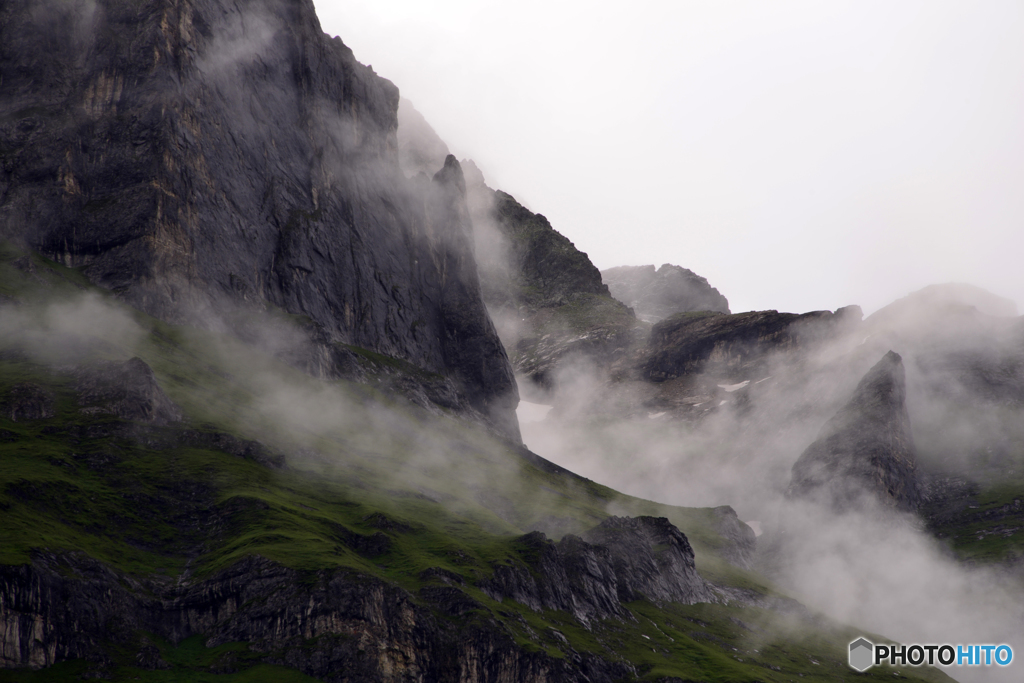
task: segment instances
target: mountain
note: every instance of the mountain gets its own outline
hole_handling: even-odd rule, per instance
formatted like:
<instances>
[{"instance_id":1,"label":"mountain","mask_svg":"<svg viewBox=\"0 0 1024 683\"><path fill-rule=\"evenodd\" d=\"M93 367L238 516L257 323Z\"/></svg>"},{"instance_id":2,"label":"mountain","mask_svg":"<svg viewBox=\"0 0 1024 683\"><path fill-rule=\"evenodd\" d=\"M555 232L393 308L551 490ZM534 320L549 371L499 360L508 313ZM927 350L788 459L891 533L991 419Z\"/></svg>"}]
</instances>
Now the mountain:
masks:
<instances>
[{"instance_id":1,"label":"mountain","mask_svg":"<svg viewBox=\"0 0 1024 683\"><path fill-rule=\"evenodd\" d=\"M995 317L969 303L940 308L923 327L907 315L863 321L856 307L808 313L689 311L649 324L612 296L590 259L541 215L486 182L474 163L458 159L390 83L359 62L341 40L323 35L309 0L163 0L30 3L16 0L0 9L0 680L425 681L783 681L845 678L848 643L861 635L879 642L921 634L920 626L880 619L872 590L912 591L897 571L909 565L922 585L936 565L956 580L959 558L1012 568L1018 508L1003 501L1021 490L1010 474L1019 460L1017 370L1020 319ZM869 417L885 386L904 387L894 366L871 375L883 344L904 358L906 401L883 403L915 443L918 525L834 531L827 506L799 508L784 496L795 461L849 403ZM838 573L892 565L889 581L859 580L857 625L830 601ZM517 379L525 392L555 404L542 426L561 440L554 449L526 424L527 449L516 417ZM860 558L927 546L947 542L948 556L852 565ZM950 680L940 669L875 667L865 680ZM1008 624L998 610L961 621L985 636ZM969 442L988 458L957 459L952 451ZM932 599L957 593L951 580ZM858 442L843 457L866 455Z\"/></svg>"},{"instance_id":2,"label":"mountain","mask_svg":"<svg viewBox=\"0 0 1024 683\"><path fill-rule=\"evenodd\" d=\"M810 672L809 657L837 668L855 631L816 616L748 571L754 535L729 508L681 508L630 497L578 476L453 413L442 415L355 381L315 379L232 335L166 323L137 310L47 258L8 246L0 254L0 405L0 516L0 653L4 680L64 680L68 677L171 680L384 680L431 679L600 681L724 676L740 681ZM789 636L784 645L753 649L746 639L752 628L767 633L782 615L816 634Z\"/></svg>"},{"instance_id":3,"label":"mountain","mask_svg":"<svg viewBox=\"0 0 1024 683\"><path fill-rule=\"evenodd\" d=\"M669 264L664 264L656 270L654 266L621 266L601 271L603 281L608 285L611 295L631 308L645 321L655 323L676 313L699 311L730 313L728 300L709 284L706 279L687 269Z\"/></svg>"},{"instance_id":4,"label":"mountain","mask_svg":"<svg viewBox=\"0 0 1024 683\"><path fill-rule=\"evenodd\" d=\"M231 329L242 335L265 337L275 312L297 317L312 348L299 363L324 376L339 376L354 362L350 346L389 356L450 379L461 403L486 416L512 440L518 437L514 414L517 394L508 359L480 300L463 176L457 162L441 160L432 170L433 181L409 182L400 171L396 138L398 88L358 62L342 41L324 36L310 1L259 0L238 8L218 2L126 4L112 1L82 4L54 3L52 13L39 12L37 2L8 2L0 10L0 76L4 84L0 134L3 174L0 184L0 229L4 235L80 272L133 305L164 320Z\"/></svg>"}]
</instances>

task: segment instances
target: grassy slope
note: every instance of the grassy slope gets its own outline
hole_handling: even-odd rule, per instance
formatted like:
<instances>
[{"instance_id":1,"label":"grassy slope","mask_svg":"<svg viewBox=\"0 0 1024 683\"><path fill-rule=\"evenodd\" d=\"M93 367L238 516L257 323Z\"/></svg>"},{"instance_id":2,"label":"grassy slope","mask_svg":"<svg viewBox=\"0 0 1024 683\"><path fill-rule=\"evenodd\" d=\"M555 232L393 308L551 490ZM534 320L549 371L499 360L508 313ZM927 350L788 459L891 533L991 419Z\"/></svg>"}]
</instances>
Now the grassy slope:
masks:
<instances>
[{"instance_id":1,"label":"grassy slope","mask_svg":"<svg viewBox=\"0 0 1024 683\"><path fill-rule=\"evenodd\" d=\"M617 513L667 516L688 535L696 551L699 570L714 582L773 593L759 577L726 564L713 553L721 541L711 525L712 511L671 507L624 496L606 487L532 464L511 447L498 444L476 427L453 418L430 416L356 385L318 382L233 341L195 330L171 327L94 293L136 326L127 333L102 327L64 347L56 331L41 347L12 353L12 330L5 326L0 357L0 397L16 382L29 381L48 387L56 398L53 419L16 423L0 416L0 563L26 563L36 549L84 552L127 574L203 577L255 553L303 572L342 566L389 580L416 595L422 569L438 566L466 577L466 592L509 628L523 647L566 657L565 637L573 649L631 661L649 680L667 676L712 681L836 680L853 674L845 665L845 645L859 633L819 619L781 622L775 613L733 605L631 605L637 622L604 622L586 631L566 613L536 613L514 602L497 603L475 586L496 561L521 561L514 538L547 517L592 527L613 506ZM109 435L117 420L80 414L67 377L52 371L53 354L124 359L136 354L152 366L164 390L185 411L189 428L216 429L259 440L289 455L289 468L279 471L213 449L143 447L136 441ZM310 680L299 673L255 663L242 642L207 650L198 637L177 644L153 642L173 669L147 672L135 667L134 654L114 652L113 680L200 681ZM21 253L7 247L0 255L0 294L23 302L18 309L45 329L53 322L44 312L49 302L91 291L78 274L33 256L29 275L10 265ZM398 524L386 552L372 557L353 549L350 534L376 534L373 513L382 513ZM87 665L72 661L38 672L0 670L0 680L75 681ZM926 680L949 680L935 670L906 671ZM880 669L858 679L892 680L892 671ZM169 427L152 434L171 436L182 427Z\"/></svg>"},{"instance_id":2,"label":"grassy slope","mask_svg":"<svg viewBox=\"0 0 1024 683\"><path fill-rule=\"evenodd\" d=\"M982 564L1000 563L1018 564L1024 560L1024 476L1009 474L996 481L985 479L975 483L972 491L961 499L945 504L951 511L933 516L929 521L929 530L943 541L959 560ZM932 506L937 513L939 506ZM1024 449L1020 453L1024 461Z\"/></svg>"}]
</instances>

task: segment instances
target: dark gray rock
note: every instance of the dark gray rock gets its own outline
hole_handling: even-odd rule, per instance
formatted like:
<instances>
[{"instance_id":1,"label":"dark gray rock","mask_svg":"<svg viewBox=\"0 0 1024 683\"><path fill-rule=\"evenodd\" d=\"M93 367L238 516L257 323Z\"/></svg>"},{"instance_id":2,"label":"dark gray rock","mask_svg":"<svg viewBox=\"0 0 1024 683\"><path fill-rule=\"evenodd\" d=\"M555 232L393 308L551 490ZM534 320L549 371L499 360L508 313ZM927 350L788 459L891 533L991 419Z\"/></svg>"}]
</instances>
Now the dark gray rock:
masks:
<instances>
[{"instance_id":1,"label":"dark gray rock","mask_svg":"<svg viewBox=\"0 0 1024 683\"><path fill-rule=\"evenodd\" d=\"M135 357L127 361L103 361L78 368L74 373L81 411L88 414L111 414L123 419L161 425L181 421L182 412L166 395L160 387L151 368L139 358Z\"/></svg>"},{"instance_id":2,"label":"dark gray rock","mask_svg":"<svg viewBox=\"0 0 1024 683\"><path fill-rule=\"evenodd\" d=\"M428 371L452 377L471 405L516 441L514 385L506 356L481 305L463 306L480 295L476 280L459 280L476 269L464 202L454 170L445 171L436 183L411 183L399 169L396 137L398 88L358 62L341 40L323 35L310 0L253 0L241 6L223 0L53 3L13 0L0 7L0 236L20 241L114 291L133 305L164 320L231 328L233 313L279 311L307 318L322 335L317 344L350 344L409 362Z\"/></svg>"},{"instance_id":3,"label":"dark gray rock","mask_svg":"<svg viewBox=\"0 0 1024 683\"><path fill-rule=\"evenodd\" d=\"M856 508L864 495L872 496L884 506L901 510L916 510L922 501L916 473L916 453L906 404L905 373L901 357L890 350L861 380L848 404L823 427L818 439L807 448L794 465L787 496L817 499L839 510Z\"/></svg>"},{"instance_id":4,"label":"dark gray rock","mask_svg":"<svg viewBox=\"0 0 1024 683\"><path fill-rule=\"evenodd\" d=\"M664 518L642 517L610 517L581 537L569 534L556 544L538 530L520 537L521 553L528 564L495 565L493 576L480 586L495 599L511 598L536 610L547 609L566 610L585 625L594 619L627 617L628 613L622 603L644 598L655 603L676 602L687 604L719 601L710 587L696 572L693 551L685 535Z\"/></svg>"},{"instance_id":5,"label":"dark gray rock","mask_svg":"<svg viewBox=\"0 0 1024 683\"><path fill-rule=\"evenodd\" d=\"M15 422L51 418L54 414L54 396L52 392L34 383L23 382L15 385L0 399L0 407L5 417Z\"/></svg>"},{"instance_id":6,"label":"dark gray rock","mask_svg":"<svg viewBox=\"0 0 1024 683\"><path fill-rule=\"evenodd\" d=\"M42 554L29 565L0 567L0 667L26 666L37 668L70 659L83 659L103 665L107 660L106 649L113 643L123 651L139 646L136 663L157 669L165 666L148 641L137 642L141 631L174 643L201 633L207 648L233 642L248 642L248 656L269 663L288 666L330 683L346 681L473 680L484 683L561 681L602 683L636 677L636 672L624 663L613 663L589 654L558 659L522 648L493 621L452 620L439 617L404 590L376 579L342 570L299 573L259 557L250 557L201 582L143 584L84 556ZM460 590L450 586L426 586L420 598L443 615L463 616L481 606Z\"/></svg>"},{"instance_id":7,"label":"dark gray rock","mask_svg":"<svg viewBox=\"0 0 1024 683\"><path fill-rule=\"evenodd\" d=\"M716 601L715 595L696 571L693 551L685 535L667 519L643 516L634 518L611 516L583 536L587 541L609 548L618 582L618 596L624 601L645 598L655 603L676 602L687 604Z\"/></svg>"},{"instance_id":8,"label":"dark gray rock","mask_svg":"<svg viewBox=\"0 0 1024 683\"><path fill-rule=\"evenodd\" d=\"M654 265L638 266L620 266L601 271L601 275L612 296L633 309L641 319L653 323L680 312L707 311L730 313L728 300L704 278L685 268L670 264L664 264L656 270Z\"/></svg>"},{"instance_id":9,"label":"dark gray rock","mask_svg":"<svg viewBox=\"0 0 1024 683\"><path fill-rule=\"evenodd\" d=\"M586 253L579 251L571 241L555 230L544 215L532 212L507 193L487 187L481 176L470 179L471 205L479 243L497 238L487 234L488 229L497 233L505 250L481 254L478 246L485 299L489 305L536 311L541 308L569 304L583 294L609 296L608 288L602 283L600 271L591 263Z\"/></svg>"},{"instance_id":10,"label":"dark gray rock","mask_svg":"<svg viewBox=\"0 0 1024 683\"><path fill-rule=\"evenodd\" d=\"M494 598L500 600L508 598L526 605L535 610L558 609L567 611L585 625L594 619L626 616L617 592L617 582L608 548L588 544L576 535L566 535L557 545L540 532L532 532L519 538L520 554L525 557L528 564L497 565L491 578L480 584L484 591Z\"/></svg>"},{"instance_id":11,"label":"dark gray rock","mask_svg":"<svg viewBox=\"0 0 1024 683\"><path fill-rule=\"evenodd\" d=\"M654 325L640 367L643 378L653 381L661 381L689 374L707 373L740 381L751 379L751 374L763 369L771 353L805 349L860 322L860 307L850 306L833 312L819 311L802 314L782 313L773 310L729 315L720 313L700 312L676 314Z\"/></svg>"},{"instance_id":12,"label":"dark gray rock","mask_svg":"<svg viewBox=\"0 0 1024 683\"><path fill-rule=\"evenodd\" d=\"M438 191L433 194L436 203L431 214L441 228L436 236L435 254L441 256L444 265L441 278L440 309L442 321L442 350L446 366L453 369L461 390L473 406L481 410L493 424L517 443L521 442L515 411L519 398L514 376L505 351L482 301L476 263L472 251L472 224L466 202L466 184L459 162L449 154L444 166L433 178Z\"/></svg>"},{"instance_id":13,"label":"dark gray rock","mask_svg":"<svg viewBox=\"0 0 1024 683\"><path fill-rule=\"evenodd\" d=\"M637 342L637 322L631 310L610 296L597 268L573 243L554 229L545 217L526 208L509 194L488 188L480 171L467 160L467 184L483 297L494 317L500 337L508 350L516 373L528 380L522 389L533 392L554 390L560 372L579 362L593 366L600 366L623 354L628 347Z\"/></svg>"}]
</instances>

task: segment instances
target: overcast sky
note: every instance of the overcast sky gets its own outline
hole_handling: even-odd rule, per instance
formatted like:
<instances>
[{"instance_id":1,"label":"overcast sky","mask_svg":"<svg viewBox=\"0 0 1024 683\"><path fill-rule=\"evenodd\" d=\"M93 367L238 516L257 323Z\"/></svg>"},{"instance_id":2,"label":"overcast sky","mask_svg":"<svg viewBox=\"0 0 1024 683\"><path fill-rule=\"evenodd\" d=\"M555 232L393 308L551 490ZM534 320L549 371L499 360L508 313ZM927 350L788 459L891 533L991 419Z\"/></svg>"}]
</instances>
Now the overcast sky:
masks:
<instances>
[{"instance_id":1,"label":"overcast sky","mask_svg":"<svg viewBox=\"0 0 1024 683\"><path fill-rule=\"evenodd\" d=\"M491 186L505 190L552 222L600 267L671 262L702 274L729 299L733 312L769 308L799 312L858 303L868 312L929 283L966 281L1015 300L1024 314L1024 4L1018 0L840 2L836 0L731 2L724 0L653 2L434 0L316 0L323 29L351 46L358 59L398 85L460 158L474 158Z\"/></svg>"}]
</instances>

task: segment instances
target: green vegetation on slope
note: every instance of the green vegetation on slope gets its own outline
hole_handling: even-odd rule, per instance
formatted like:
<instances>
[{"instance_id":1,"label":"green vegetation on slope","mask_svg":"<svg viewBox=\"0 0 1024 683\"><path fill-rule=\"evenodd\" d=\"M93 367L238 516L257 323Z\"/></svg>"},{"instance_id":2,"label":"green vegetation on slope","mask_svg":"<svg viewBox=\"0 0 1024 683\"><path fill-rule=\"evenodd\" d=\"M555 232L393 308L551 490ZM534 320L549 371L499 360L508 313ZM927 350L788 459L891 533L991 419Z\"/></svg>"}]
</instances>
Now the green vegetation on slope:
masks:
<instances>
[{"instance_id":1,"label":"green vegetation on slope","mask_svg":"<svg viewBox=\"0 0 1024 683\"><path fill-rule=\"evenodd\" d=\"M759 577L729 565L715 553L724 542L715 529L713 511L672 507L632 498L555 468L489 436L482 428L455 418L434 416L353 383L316 381L234 340L202 331L165 325L90 289L75 272L7 247L0 258L0 294L19 300L17 325L0 329L0 398L25 381L43 388L53 396L53 417L17 422L0 415L0 564L25 564L40 552L85 554L127 576L195 580L210 576L248 556L259 555L311 577L319 570L345 569L399 586L424 605L420 591L434 580L424 570L438 568L461 578L464 592L479 605L458 618L466 623L500 623L523 648L562 658L581 651L631 663L645 681L671 677L717 681L833 680L851 672L842 666L844 648L855 633L809 615L782 618L776 611L741 605L629 605L635 620L608 620L585 627L564 612L536 612L509 599L498 603L479 587L498 563L525 563L520 534L553 521L568 529L589 529L610 513L666 516L688 535L697 553L698 569L709 579L771 600L777 596ZM139 356L152 367L163 390L184 410L186 422L169 426L143 425L80 411L67 364ZM170 668L150 672L113 644L106 673L114 680L187 681L311 680L293 671L263 664L244 642L206 648L200 636L177 643L149 641ZM235 440L256 439L287 458L288 467L276 470L217 446L224 434ZM2 671L0 681L68 681L95 670L92 664L69 662L40 671ZM922 669L902 673L923 680L947 680L940 672ZM893 672L879 669L863 680L890 680Z\"/></svg>"}]
</instances>

